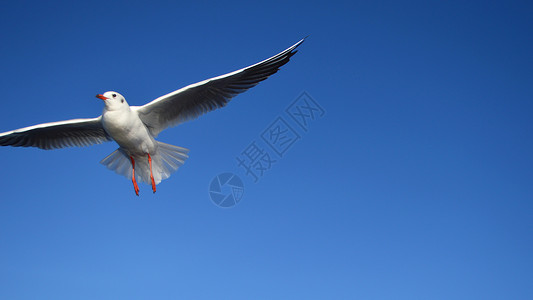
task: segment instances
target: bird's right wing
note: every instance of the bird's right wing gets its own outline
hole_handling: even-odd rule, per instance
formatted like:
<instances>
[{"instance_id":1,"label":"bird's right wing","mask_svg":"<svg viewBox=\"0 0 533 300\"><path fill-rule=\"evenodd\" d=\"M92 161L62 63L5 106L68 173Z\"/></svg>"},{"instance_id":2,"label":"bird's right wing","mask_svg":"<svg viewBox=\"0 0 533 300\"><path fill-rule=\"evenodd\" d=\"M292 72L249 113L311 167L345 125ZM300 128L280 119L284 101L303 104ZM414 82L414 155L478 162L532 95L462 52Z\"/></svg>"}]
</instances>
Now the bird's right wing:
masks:
<instances>
[{"instance_id":1,"label":"bird's right wing","mask_svg":"<svg viewBox=\"0 0 533 300\"><path fill-rule=\"evenodd\" d=\"M230 73L192 84L168 94L160 97L141 107L133 106L131 108L136 111L143 122L155 137L164 129L195 118L207 112L223 107L235 96L253 87L278 71L280 67L287 63L290 59L297 51L296 49L304 40L304 38L291 47L270 58L253 65Z\"/></svg>"},{"instance_id":2,"label":"bird's right wing","mask_svg":"<svg viewBox=\"0 0 533 300\"><path fill-rule=\"evenodd\" d=\"M23 128L7 132L0 133L0 146L29 147L36 147L47 150L67 147L82 146L88 146L94 144L99 144L104 142L111 141L111 139L102 126L101 117L86 119L76 119L64 121L47 123L37 125Z\"/></svg>"}]
</instances>

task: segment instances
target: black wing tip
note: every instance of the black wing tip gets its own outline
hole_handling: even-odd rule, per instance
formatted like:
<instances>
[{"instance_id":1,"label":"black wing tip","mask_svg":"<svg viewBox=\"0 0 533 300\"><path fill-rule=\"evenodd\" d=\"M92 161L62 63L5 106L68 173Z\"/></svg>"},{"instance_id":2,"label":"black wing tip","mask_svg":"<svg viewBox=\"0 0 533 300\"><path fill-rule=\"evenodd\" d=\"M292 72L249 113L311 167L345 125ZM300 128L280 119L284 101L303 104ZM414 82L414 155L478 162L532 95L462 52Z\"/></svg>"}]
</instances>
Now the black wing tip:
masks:
<instances>
[{"instance_id":1,"label":"black wing tip","mask_svg":"<svg viewBox=\"0 0 533 300\"><path fill-rule=\"evenodd\" d=\"M283 51L272 57L253 66L248 68L244 72L250 75L254 74L257 75L261 75L262 79L254 78L253 77L253 81L256 81L256 84L264 80L270 76L278 72L280 68L289 62L293 55L295 55L298 51L296 48L303 43L308 36L306 36L295 44Z\"/></svg>"},{"instance_id":2,"label":"black wing tip","mask_svg":"<svg viewBox=\"0 0 533 300\"><path fill-rule=\"evenodd\" d=\"M295 44L289 48L291 52L291 53L295 54L297 52L296 48L300 46L309 36L310 35L307 35Z\"/></svg>"}]
</instances>

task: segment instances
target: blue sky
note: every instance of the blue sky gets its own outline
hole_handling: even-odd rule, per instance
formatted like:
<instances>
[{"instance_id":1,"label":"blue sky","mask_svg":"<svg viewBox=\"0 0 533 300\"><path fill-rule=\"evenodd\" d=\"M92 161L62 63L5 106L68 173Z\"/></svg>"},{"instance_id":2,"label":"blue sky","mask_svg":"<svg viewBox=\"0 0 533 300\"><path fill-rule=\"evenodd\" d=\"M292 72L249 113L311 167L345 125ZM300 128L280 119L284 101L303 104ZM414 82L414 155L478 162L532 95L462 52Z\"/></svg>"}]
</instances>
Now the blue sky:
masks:
<instances>
[{"instance_id":1,"label":"blue sky","mask_svg":"<svg viewBox=\"0 0 533 300\"><path fill-rule=\"evenodd\" d=\"M290 63L268 80L234 99L227 107L160 134L161 141L191 149L190 157L179 171L159 185L155 196L148 185L141 185L141 196L136 198L130 181L106 169L99 161L118 147L112 143L89 147L47 151L37 149L2 147L0 151L0 298L5 299L527 299L532 299L533 127L533 42L531 33L533 5L526 1L395 1L223 3L133 2L11 2L0 9L0 80L3 108L0 112L0 132L39 123L100 115L103 104L93 95L114 89L124 95L131 105L140 105L178 88L258 62L310 35ZM270 125L305 90L326 110L324 116L312 122L307 133L256 183L237 166L236 157ZM223 172L234 172L245 182L245 195L236 207L222 209L211 202L208 191L212 178Z\"/></svg>"}]
</instances>

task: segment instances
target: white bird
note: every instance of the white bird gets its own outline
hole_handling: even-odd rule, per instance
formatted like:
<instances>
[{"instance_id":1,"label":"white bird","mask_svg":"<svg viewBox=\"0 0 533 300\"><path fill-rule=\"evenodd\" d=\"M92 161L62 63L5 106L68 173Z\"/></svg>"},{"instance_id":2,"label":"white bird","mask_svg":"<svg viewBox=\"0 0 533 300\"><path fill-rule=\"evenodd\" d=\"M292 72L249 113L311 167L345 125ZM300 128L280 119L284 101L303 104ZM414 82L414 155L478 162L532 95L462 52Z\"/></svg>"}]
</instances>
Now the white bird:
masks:
<instances>
[{"instance_id":1,"label":"white bird","mask_svg":"<svg viewBox=\"0 0 533 300\"><path fill-rule=\"evenodd\" d=\"M235 96L253 87L279 70L297 52L295 49L305 40L303 39L291 47L270 58L248 67L220 76L192 84L158 98L142 106L129 106L124 97L119 93L111 91L96 96L104 101L105 105L102 115L96 118L78 119L41 124L11 131L0 134L0 146L29 147L36 147L47 150L67 147L92 145L114 140L120 147L100 162L109 169L132 180L136 196L140 195L137 181L151 184L153 192L156 193L156 185L168 177L182 165L188 157L188 149L167 144L155 140L158 134L165 129L195 118L205 113L224 106Z\"/></svg>"}]
</instances>

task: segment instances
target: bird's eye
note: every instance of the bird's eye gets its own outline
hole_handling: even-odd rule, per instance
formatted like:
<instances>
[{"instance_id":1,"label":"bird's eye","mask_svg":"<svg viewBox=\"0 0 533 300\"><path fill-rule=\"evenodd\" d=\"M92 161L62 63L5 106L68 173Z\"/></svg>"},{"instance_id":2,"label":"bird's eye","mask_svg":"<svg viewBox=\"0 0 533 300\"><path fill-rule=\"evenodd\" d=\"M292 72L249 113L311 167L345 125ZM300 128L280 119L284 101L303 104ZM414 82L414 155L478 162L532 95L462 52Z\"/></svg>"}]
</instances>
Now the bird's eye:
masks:
<instances>
[{"instance_id":1,"label":"bird's eye","mask_svg":"<svg viewBox=\"0 0 533 300\"><path fill-rule=\"evenodd\" d=\"M116 98L116 94L112 94L112 97L115 98Z\"/></svg>"}]
</instances>

